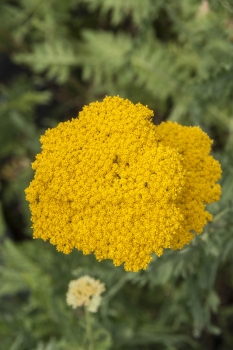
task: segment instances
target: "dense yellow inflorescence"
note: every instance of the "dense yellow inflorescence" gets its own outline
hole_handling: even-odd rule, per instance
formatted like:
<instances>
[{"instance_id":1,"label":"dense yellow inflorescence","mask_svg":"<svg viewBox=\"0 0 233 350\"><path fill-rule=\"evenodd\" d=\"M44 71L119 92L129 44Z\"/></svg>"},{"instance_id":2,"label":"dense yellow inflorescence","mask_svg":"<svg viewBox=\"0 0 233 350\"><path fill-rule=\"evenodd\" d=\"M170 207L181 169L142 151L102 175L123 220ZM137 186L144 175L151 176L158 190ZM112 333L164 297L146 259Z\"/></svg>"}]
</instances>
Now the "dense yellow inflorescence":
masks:
<instances>
[{"instance_id":1,"label":"dense yellow inflorescence","mask_svg":"<svg viewBox=\"0 0 233 350\"><path fill-rule=\"evenodd\" d=\"M64 253L69 253L75 248L82 250L85 255L94 252L98 260L112 259L116 266L123 264L126 271L138 271L146 268L151 259L152 251L161 256L164 248L179 249L192 240L194 231L199 234L211 216L205 209L206 204L219 200L221 190L220 185L216 184L221 175L220 164L209 155L212 141L199 127L186 127L168 121L156 127L152 122L153 112L139 103L135 105L131 102L118 97L107 97L101 102L96 102L84 107L78 118L59 124L56 128L50 129L41 137L42 151L36 158L32 168L36 170L35 176L26 192L32 214L34 237L48 240Z\"/></svg>"}]
</instances>

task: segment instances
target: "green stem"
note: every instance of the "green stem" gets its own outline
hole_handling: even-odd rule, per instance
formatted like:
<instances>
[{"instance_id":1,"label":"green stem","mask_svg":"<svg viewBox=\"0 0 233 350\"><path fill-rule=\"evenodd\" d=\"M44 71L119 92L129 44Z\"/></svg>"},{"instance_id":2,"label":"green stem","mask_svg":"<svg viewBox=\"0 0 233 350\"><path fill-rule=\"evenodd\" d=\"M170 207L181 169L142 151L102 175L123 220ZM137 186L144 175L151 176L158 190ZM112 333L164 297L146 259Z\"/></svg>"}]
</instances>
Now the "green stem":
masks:
<instances>
[{"instance_id":1,"label":"green stem","mask_svg":"<svg viewBox=\"0 0 233 350\"><path fill-rule=\"evenodd\" d=\"M89 344L88 350L94 350L94 345L92 331L91 321L89 311L88 312L87 307L84 307L85 309L86 328L86 332Z\"/></svg>"}]
</instances>

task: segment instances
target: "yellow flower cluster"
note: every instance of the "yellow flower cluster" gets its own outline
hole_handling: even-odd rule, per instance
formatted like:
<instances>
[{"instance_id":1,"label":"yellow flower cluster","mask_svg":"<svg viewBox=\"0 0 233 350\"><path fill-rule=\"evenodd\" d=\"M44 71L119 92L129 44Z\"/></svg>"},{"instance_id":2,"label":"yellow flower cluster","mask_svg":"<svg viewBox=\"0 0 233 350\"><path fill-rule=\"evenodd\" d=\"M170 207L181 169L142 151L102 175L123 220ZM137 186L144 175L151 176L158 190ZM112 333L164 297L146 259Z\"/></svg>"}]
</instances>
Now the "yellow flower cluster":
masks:
<instances>
[{"instance_id":1,"label":"yellow flower cluster","mask_svg":"<svg viewBox=\"0 0 233 350\"><path fill-rule=\"evenodd\" d=\"M101 298L100 294L102 294L105 290L105 285L98 280L94 279L87 275L86 275L74 280L70 281L67 294L66 293L66 298L67 304L73 307L74 309L78 307L85 306L89 312L96 312L101 302Z\"/></svg>"},{"instance_id":2,"label":"yellow flower cluster","mask_svg":"<svg viewBox=\"0 0 233 350\"><path fill-rule=\"evenodd\" d=\"M42 151L36 158L32 168L36 170L35 176L26 192L32 214L34 237L48 240L64 253L70 253L74 247L86 254L94 252L98 260L111 259L117 267L123 263L126 271L138 271L146 268L151 259L152 251L161 256L164 248L179 249L190 242L193 237L192 232L200 233L211 216L205 209L206 204L219 200L221 190L220 185L215 183L221 176L220 164L209 155L212 142L206 134L198 127L186 127L168 121L156 127L151 120L153 112L139 103L134 105L131 101L116 97L107 97L101 102L96 102L84 107L78 118L59 124L56 128L50 129L41 137Z\"/></svg>"}]
</instances>

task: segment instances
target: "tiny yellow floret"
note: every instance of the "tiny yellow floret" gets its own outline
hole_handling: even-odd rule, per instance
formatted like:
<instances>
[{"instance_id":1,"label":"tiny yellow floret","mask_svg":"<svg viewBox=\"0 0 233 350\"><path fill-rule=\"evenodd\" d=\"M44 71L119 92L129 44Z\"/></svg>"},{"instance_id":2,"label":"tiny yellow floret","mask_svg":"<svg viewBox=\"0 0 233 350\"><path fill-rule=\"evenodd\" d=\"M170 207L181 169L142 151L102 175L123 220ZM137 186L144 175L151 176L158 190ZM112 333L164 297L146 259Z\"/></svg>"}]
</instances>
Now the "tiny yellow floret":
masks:
<instances>
[{"instance_id":1,"label":"tiny yellow floret","mask_svg":"<svg viewBox=\"0 0 233 350\"><path fill-rule=\"evenodd\" d=\"M126 271L137 271L147 268L153 251L160 256L165 248L180 249L192 240L194 232L201 233L205 225L213 217L205 210L206 204L219 200L221 189L217 182L221 175L221 168L219 162L209 155L212 141L199 127L186 127L169 121L156 127L152 122L153 112L139 103L135 105L130 101L117 97L107 97L101 102L96 102L84 107L77 118L60 124L55 128L46 130L45 135L41 137L42 151L36 158L32 168L36 170L34 178L26 192L26 197L30 204L35 238L49 239L52 244L56 245L58 250L68 254L75 248L86 254L93 252L98 260L111 259L117 267L123 263Z\"/></svg>"}]
</instances>

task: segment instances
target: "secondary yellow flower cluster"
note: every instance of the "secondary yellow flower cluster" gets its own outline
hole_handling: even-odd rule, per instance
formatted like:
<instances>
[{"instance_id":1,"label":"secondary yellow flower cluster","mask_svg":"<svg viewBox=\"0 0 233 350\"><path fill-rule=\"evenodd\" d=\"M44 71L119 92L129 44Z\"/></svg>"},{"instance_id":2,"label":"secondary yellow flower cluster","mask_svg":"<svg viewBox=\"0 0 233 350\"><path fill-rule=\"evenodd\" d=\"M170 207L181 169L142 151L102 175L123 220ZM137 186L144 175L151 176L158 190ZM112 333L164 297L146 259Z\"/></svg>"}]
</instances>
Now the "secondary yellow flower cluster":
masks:
<instances>
[{"instance_id":1,"label":"secondary yellow flower cluster","mask_svg":"<svg viewBox=\"0 0 233 350\"><path fill-rule=\"evenodd\" d=\"M36 170L35 176L26 192L32 214L34 237L48 240L64 253L70 253L74 247L86 254L94 252L98 260L112 259L116 266L123 264L126 271L136 271L146 268L151 259L152 251L161 256L164 248L179 249L192 240L194 231L199 234L211 216L205 209L206 204L219 200L221 188L216 182L221 176L220 164L209 155L212 142L207 135L198 127L187 127L170 122L155 126L151 120L154 112L139 103L134 105L131 101L116 97L107 97L101 102L96 102L84 107L78 118L59 124L56 128L50 129L41 137L42 151L36 158L32 168Z\"/></svg>"},{"instance_id":2,"label":"secondary yellow flower cluster","mask_svg":"<svg viewBox=\"0 0 233 350\"><path fill-rule=\"evenodd\" d=\"M96 312L98 309L102 299L100 295L105 291L105 285L98 280L90 277L91 276L86 275L74 280L70 281L67 294L66 293L66 298L67 304L73 307L74 309L78 307L85 306L89 312Z\"/></svg>"}]
</instances>

